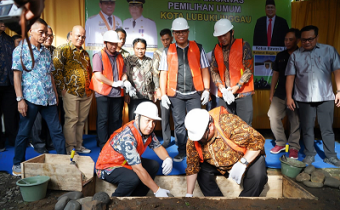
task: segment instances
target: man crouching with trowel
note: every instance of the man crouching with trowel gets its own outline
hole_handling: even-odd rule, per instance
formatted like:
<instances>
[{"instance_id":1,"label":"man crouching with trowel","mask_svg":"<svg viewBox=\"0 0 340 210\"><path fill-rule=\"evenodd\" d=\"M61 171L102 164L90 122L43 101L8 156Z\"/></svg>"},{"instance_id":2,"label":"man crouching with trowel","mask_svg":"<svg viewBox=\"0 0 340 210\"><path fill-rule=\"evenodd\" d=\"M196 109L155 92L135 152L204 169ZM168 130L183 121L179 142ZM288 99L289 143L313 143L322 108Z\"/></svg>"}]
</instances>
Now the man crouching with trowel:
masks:
<instances>
[{"instance_id":1,"label":"man crouching with trowel","mask_svg":"<svg viewBox=\"0 0 340 210\"><path fill-rule=\"evenodd\" d=\"M204 196L223 196L215 180L215 175L223 175L232 179L239 185L243 178L243 190L239 196L242 197L258 197L261 193L268 179L266 169L264 154L264 147L265 139L261 134L241 120L238 116L228 113L224 107L218 107L208 112L203 109L194 109L189 112L185 119L185 125L188 131L189 138L187 142L187 166L186 170L187 180L187 192L186 197L192 197L196 179Z\"/></svg>"},{"instance_id":2,"label":"man crouching with trowel","mask_svg":"<svg viewBox=\"0 0 340 210\"><path fill-rule=\"evenodd\" d=\"M162 169L163 175L167 175L172 171L173 163L166 150L159 142L156 136L153 132L156 124L156 120L162 120L158 115L158 110L156 105L151 102L144 102L138 105L135 112L136 116L135 120L128 123L113 133L103 148L97 160L96 167L97 176L102 179L118 186L112 196L116 197L131 196L145 196L151 188L156 197L168 197L170 191L159 187L153 180L155 177L159 168L158 162L154 160L143 158L141 156L148 145L157 154L159 158L163 160Z\"/></svg>"}]
</instances>

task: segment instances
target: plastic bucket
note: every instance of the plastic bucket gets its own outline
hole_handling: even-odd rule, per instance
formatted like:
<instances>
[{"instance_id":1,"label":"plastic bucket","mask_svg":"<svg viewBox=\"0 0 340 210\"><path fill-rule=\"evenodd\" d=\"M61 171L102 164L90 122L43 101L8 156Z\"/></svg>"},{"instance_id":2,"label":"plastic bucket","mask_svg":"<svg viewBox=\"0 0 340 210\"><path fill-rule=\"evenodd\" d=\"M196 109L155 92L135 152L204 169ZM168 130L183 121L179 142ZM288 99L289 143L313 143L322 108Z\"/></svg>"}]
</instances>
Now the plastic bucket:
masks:
<instances>
[{"instance_id":1,"label":"plastic bucket","mask_svg":"<svg viewBox=\"0 0 340 210\"><path fill-rule=\"evenodd\" d=\"M281 156L280 160L281 162L281 172L282 174L287 176L291 178L295 178L301 171L302 169L306 167L306 164L302 162L291 158L287 158L287 159L288 160L284 161Z\"/></svg>"},{"instance_id":2,"label":"plastic bucket","mask_svg":"<svg viewBox=\"0 0 340 210\"><path fill-rule=\"evenodd\" d=\"M15 184L20 187L21 194L23 198L24 201L29 202L36 201L41 199L45 197L48 185L50 178L49 176L32 176L34 177L30 177L18 180Z\"/></svg>"}]
</instances>

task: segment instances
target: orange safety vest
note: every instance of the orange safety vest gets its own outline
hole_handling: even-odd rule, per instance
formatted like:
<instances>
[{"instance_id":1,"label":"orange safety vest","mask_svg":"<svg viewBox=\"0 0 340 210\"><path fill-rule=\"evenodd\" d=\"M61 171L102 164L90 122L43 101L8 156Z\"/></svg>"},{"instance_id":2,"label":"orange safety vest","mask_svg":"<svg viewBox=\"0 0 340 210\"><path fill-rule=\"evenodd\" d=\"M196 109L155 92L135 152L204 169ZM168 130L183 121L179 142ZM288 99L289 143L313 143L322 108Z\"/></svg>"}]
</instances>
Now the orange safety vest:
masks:
<instances>
[{"instance_id":1,"label":"orange safety vest","mask_svg":"<svg viewBox=\"0 0 340 210\"><path fill-rule=\"evenodd\" d=\"M222 105L221 107L217 107L209 111L210 116L214 119L214 124L217 131L222 138L230 148L239 153L245 154L247 150L246 148L242 147L241 147L226 137L226 136L220 126L220 116L223 114L227 114L228 112ZM199 155L200 161L202 164L204 160L203 157L203 153L201 144L197 141L195 141L195 147Z\"/></svg>"},{"instance_id":2,"label":"orange safety vest","mask_svg":"<svg viewBox=\"0 0 340 210\"><path fill-rule=\"evenodd\" d=\"M109 95L112 89L112 86L106 84L100 81L93 75L92 74L91 82L89 88L95 91L100 94L105 96ZM112 66L109 58L106 52L102 48L101 52L103 65L103 72L102 72L105 77L112 81L114 81L112 70ZM119 54L116 59L117 63L118 75L118 79L121 80L123 74L124 60L121 54ZM124 96L124 90L122 87L121 92L121 96Z\"/></svg>"},{"instance_id":3,"label":"orange safety vest","mask_svg":"<svg viewBox=\"0 0 340 210\"><path fill-rule=\"evenodd\" d=\"M230 86L232 87L236 85L239 81L244 72L243 57L243 40L241 39L235 39L235 40L231 47L229 55L229 70ZM223 86L225 86L225 73L226 67L224 62L224 58L222 48L219 44L216 44L214 51L214 54L218 67L219 74L222 82ZM237 92L238 93L244 93L254 91L254 89L253 74L252 74L248 82L243 85ZM218 89L218 96L222 98L222 93Z\"/></svg>"},{"instance_id":4,"label":"orange safety vest","mask_svg":"<svg viewBox=\"0 0 340 210\"><path fill-rule=\"evenodd\" d=\"M114 137L128 127L131 131L137 142L136 148L139 155L142 155L146 149L149 144L151 143L152 139L151 134L144 145L142 137L139 132L135 127L134 124L134 120L133 120L117 130L111 135L109 139L104 146L98 158L96 165L96 169L100 169L101 170L111 167L122 166L131 170L132 170L132 168L126 161L123 155L115 151L110 144L112 138Z\"/></svg>"},{"instance_id":5,"label":"orange safety vest","mask_svg":"<svg viewBox=\"0 0 340 210\"><path fill-rule=\"evenodd\" d=\"M187 55L188 61L193 79L194 86L197 92L198 91L203 91L204 87L200 63L200 51L198 46L195 41L189 41L189 47ZM168 96L175 96L177 87L178 65L178 57L177 53L176 44L170 44L167 55L168 69L167 93Z\"/></svg>"}]
</instances>

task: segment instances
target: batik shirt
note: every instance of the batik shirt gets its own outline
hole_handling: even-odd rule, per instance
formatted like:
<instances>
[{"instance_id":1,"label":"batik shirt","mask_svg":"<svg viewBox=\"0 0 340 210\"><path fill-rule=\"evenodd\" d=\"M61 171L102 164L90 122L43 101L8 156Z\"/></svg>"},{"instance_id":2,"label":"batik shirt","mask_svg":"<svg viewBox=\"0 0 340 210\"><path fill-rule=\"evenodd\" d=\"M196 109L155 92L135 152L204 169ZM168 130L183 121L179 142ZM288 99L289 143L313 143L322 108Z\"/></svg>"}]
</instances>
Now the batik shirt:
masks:
<instances>
[{"instance_id":1,"label":"batik shirt","mask_svg":"<svg viewBox=\"0 0 340 210\"><path fill-rule=\"evenodd\" d=\"M14 48L14 43L11 37L9 36L4 32L3 31L0 35L0 86L5 86L10 85L11 82L13 86L13 72L11 71L12 61L12 55Z\"/></svg>"},{"instance_id":2,"label":"batik shirt","mask_svg":"<svg viewBox=\"0 0 340 210\"><path fill-rule=\"evenodd\" d=\"M31 103L44 106L56 104L56 97L51 80L51 72L55 70L52 61L50 51L41 45L40 50L35 46L31 44L34 57L35 64L32 70L32 60L27 42L25 41L22 48L20 44L13 52L13 57L12 70L17 70L22 71L22 90L24 99ZM21 57L23 63L27 70L31 70L32 71L23 71L21 61ZM22 49L22 58L20 55Z\"/></svg>"},{"instance_id":3,"label":"batik shirt","mask_svg":"<svg viewBox=\"0 0 340 210\"><path fill-rule=\"evenodd\" d=\"M127 126L123 131L119 133L110 140L110 144L113 149L117 152L123 155L127 163L131 166L139 164L141 164L141 158L137 150L137 141L129 127ZM102 179L104 179L104 173L111 174L114 169L119 168L124 166L116 166L114 167L110 167L102 170L98 169L96 171L98 177ZM160 147L161 145L156 136L153 132L151 135L152 139L151 143L148 145L150 149L154 149ZM143 137L143 139L144 145L149 137ZM137 128L136 124L134 122L134 126ZM139 130L140 136L141 134Z\"/></svg>"},{"instance_id":4,"label":"batik shirt","mask_svg":"<svg viewBox=\"0 0 340 210\"><path fill-rule=\"evenodd\" d=\"M244 71L239 81L239 84L243 85L243 84L248 82L252 75L254 70L252 54L252 51L250 46L248 42L243 41L243 65L245 70ZM217 88L219 84L222 84L222 82L219 74L218 65L213 51L212 56L212 61L210 67L210 69L212 80L215 84ZM226 67L225 74L225 83L226 87L230 87L229 66L229 60L230 48L224 47L222 47L223 55L224 59L224 63ZM241 93L237 96L242 97L256 93L253 91L250 92L245 93Z\"/></svg>"},{"instance_id":5,"label":"batik shirt","mask_svg":"<svg viewBox=\"0 0 340 210\"><path fill-rule=\"evenodd\" d=\"M257 131L251 127L242 120L238 116L231 114L224 114L220 116L220 120L219 124L226 137L237 145L251 151L256 151L260 150L261 154L265 154L264 149L265 138ZM229 170L230 170L235 163L243 157L243 154L237 152L227 145L215 128L215 134L211 140L205 145L202 148L203 157L204 161L216 167L221 174L225 174ZM188 175L197 174L200 170L200 162L199 155L196 149L194 142L189 139L186 146L187 159L187 163L186 174Z\"/></svg>"},{"instance_id":6,"label":"batik shirt","mask_svg":"<svg viewBox=\"0 0 340 210\"><path fill-rule=\"evenodd\" d=\"M55 71L53 73L59 95L65 88L66 92L75 96L82 97L85 95L89 96L92 94L92 90L89 87L92 74L92 68L90 62L89 54L82 48L79 50L70 42L55 48L53 55L53 62L55 67Z\"/></svg>"},{"instance_id":7,"label":"batik shirt","mask_svg":"<svg viewBox=\"0 0 340 210\"><path fill-rule=\"evenodd\" d=\"M152 59L146 56L141 60L137 56L133 55L132 56L128 56L125 60L126 67L126 71L128 78L129 81L131 82L132 86L136 88L136 95L131 98L136 99L141 99L145 98L151 100L153 100L153 98L155 90L159 88L159 80L158 75L155 71L154 72Z\"/></svg>"}]
</instances>

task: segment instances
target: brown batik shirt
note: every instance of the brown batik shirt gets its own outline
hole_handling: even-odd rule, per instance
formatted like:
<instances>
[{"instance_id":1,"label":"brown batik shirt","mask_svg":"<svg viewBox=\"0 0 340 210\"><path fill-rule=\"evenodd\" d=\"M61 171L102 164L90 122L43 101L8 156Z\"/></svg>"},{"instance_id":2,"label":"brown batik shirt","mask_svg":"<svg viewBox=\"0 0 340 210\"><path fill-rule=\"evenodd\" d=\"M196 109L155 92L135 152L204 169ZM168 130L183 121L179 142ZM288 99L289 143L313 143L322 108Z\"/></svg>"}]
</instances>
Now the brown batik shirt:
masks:
<instances>
[{"instance_id":1,"label":"brown batik shirt","mask_svg":"<svg viewBox=\"0 0 340 210\"><path fill-rule=\"evenodd\" d=\"M265 138L257 131L251 127L242 120L237 116L232 114L222 114L220 117L220 126L226 137L233 142L239 146L244 147L248 150L252 151L256 151L261 150L261 154L265 154L264 149ZM228 146L224 140L221 137L217 130L215 128L215 134L213 137L206 145L202 146L202 150L203 156L204 161L216 167L219 172L224 175L228 171L231 169L234 164L244 156L243 154L237 152ZM187 153L187 163L186 174L188 175L197 174L200 170L200 163L199 154L195 147L194 141L188 139L186 147Z\"/></svg>"},{"instance_id":2,"label":"brown batik shirt","mask_svg":"<svg viewBox=\"0 0 340 210\"><path fill-rule=\"evenodd\" d=\"M254 70L252 54L251 48L248 42L244 41L243 42L243 61L244 71L238 83L241 85L248 82L252 75ZM212 79L216 86L217 88L222 82L218 69L218 66L214 53L212 53L212 61L210 66L210 70ZM222 47L223 55L224 59L224 63L226 67L225 74L225 86L230 87L229 66L229 58L230 48L226 47ZM242 97L248 95L254 94L254 91L247 93L240 93L238 97Z\"/></svg>"}]
</instances>

